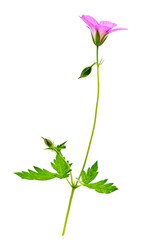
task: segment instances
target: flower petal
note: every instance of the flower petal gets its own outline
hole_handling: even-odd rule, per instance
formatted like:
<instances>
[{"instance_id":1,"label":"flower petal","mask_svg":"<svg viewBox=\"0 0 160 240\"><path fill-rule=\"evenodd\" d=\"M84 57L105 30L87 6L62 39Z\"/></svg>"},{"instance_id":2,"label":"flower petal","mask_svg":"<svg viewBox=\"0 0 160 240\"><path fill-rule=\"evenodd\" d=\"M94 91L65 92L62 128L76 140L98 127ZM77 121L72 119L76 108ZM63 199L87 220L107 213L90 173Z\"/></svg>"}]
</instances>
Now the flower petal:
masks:
<instances>
[{"instance_id":1,"label":"flower petal","mask_svg":"<svg viewBox=\"0 0 160 240\"><path fill-rule=\"evenodd\" d=\"M82 17L79 17L86 23L88 24L86 25L92 24L94 26L98 25L98 22L96 21L97 20L92 17L88 15L82 15Z\"/></svg>"},{"instance_id":2,"label":"flower petal","mask_svg":"<svg viewBox=\"0 0 160 240\"><path fill-rule=\"evenodd\" d=\"M98 30L100 34L100 37L102 37L114 27L118 25L117 24L107 21L102 21L99 23Z\"/></svg>"},{"instance_id":3,"label":"flower petal","mask_svg":"<svg viewBox=\"0 0 160 240\"><path fill-rule=\"evenodd\" d=\"M112 29L108 32L111 33L118 30L128 30L128 28L115 28L117 29Z\"/></svg>"},{"instance_id":4,"label":"flower petal","mask_svg":"<svg viewBox=\"0 0 160 240\"><path fill-rule=\"evenodd\" d=\"M99 24L102 26L109 27L107 28L112 28L118 25L109 21L101 21Z\"/></svg>"},{"instance_id":5,"label":"flower petal","mask_svg":"<svg viewBox=\"0 0 160 240\"><path fill-rule=\"evenodd\" d=\"M129 30L126 28L118 28L112 29L118 25L109 21L100 21L98 24L97 20L92 17L88 15L82 15L80 18L87 24L91 31L92 38L95 45L99 46L105 41L109 34L115 31L122 30ZM97 40L98 38L99 36L99 40Z\"/></svg>"},{"instance_id":6,"label":"flower petal","mask_svg":"<svg viewBox=\"0 0 160 240\"><path fill-rule=\"evenodd\" d=\"M98 22L92 17L88 15L82 15L82 17L80 17L89 27L91 30L94 37L95 37L96 31L98 24Z\"/></svg>"},{"instance_id":7,"label":"flower petal","mask_svg":"<svg viewBox=\"0 0 160 240\"><path fill-rule=\"evenodd\" d=\"M101 38L105 35L108 30L108 27L99 25L97 31L98 29L99 35L100 33L100 38ZM109 29L110 31L110 28Z\"/></svg>"}]
</instances>

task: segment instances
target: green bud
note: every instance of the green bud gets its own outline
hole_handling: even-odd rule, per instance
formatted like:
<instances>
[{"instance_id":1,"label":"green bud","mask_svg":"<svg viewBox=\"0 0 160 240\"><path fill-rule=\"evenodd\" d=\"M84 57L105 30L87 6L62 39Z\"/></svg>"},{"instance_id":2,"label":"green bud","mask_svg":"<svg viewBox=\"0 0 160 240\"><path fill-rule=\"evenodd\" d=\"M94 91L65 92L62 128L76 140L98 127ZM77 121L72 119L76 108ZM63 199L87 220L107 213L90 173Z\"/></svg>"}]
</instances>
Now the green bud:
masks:
<instances>
[{"instance_id":1,"label":"green bud","mask_svg":"<svg viewBox=\"0 0 160 240\"><path fill-rule=\"evenodd\" d=\"M92 67L97 63L93 63L92 65L85 68L83 70L81 73L80 77L78 79L86 77L91 73L92 69Z\"/></svg>"},{"instance_id":2,"label":"green bud","mask_svg":"<svg viewBox=\"0 0 160 240\"><path fill-rule=\"evenodd\" d=\"M90 66L85 68L84 68L82 72L81 73L80 77L78 79L86 77L91 73L92 67Z\"/></svg>"},{"instance_id":3,"label":"green bud","mask_svg":"<svg viewBox=\"0 0 160 240\"><path fill-rule=\"evenodd\" d=\"M54 145L51 140L47 139L42 137L42 139L43 139L45 144L50 148L50 147L54 146Z\"/></svg>"}]
</instances>

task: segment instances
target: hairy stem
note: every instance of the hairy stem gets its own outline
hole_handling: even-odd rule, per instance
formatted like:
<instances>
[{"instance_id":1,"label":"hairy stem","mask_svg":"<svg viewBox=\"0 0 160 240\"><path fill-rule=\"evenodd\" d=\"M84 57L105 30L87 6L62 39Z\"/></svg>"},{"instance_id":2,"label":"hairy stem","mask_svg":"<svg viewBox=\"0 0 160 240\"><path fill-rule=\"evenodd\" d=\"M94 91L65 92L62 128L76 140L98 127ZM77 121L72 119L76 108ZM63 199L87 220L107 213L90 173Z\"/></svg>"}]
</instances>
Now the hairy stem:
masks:
<instances>
[{"instance_id":1,"label":"hairy stem","mask_svg":"<svg viewBox=\"0 0 160 240\"><path fill-rule=\"evenodd\" d=\"M63 229L62 236L64 236L66 227L69 214L72 201L73 196L75 189L79 187L78 184L78 182L85 167L89 153L93 137L96 123L97 115L98 106L99 98L99 70L98 53L98 47L97 45L96 52L96 56L97 72L97 82L98 86L97 93L97 99L96 103L95 114L93 126L91 135L87 151L83 165L79 176L75 185L73 182L73 178L71 173L70 172L71 177L72 189L69 202L67 211L65 220Z\"/></svg>"},{"instance_id":2,"label":"hairy stem","mask_svg":"<svg viewBox=\"0 0 160 240\"><path fill-rule=\"evenodd\" d=\"M97 98L95 112L94 122L91 135L87 151L84 162L82 168L81 172L80 173L77 181L76 184L76 186L78 182L85 167L87 160L91 145L94 133L96 123L97 115L98 106L99 98L99 84L100 86L99 81L99 70L98 55L98 47L97 45L96 52L96 56L97 72L97 82L98 86L97 91Z\"/></svg>"},{"instance_id":3,"label":"hairy stem","mask_svg":"<svg viewBox=\"0 0 160 240\"><path fill-rule=\"evenodd\" d=\"M72 186L69 180L66 178L67 181L71 187L72 187Z\"/></svg>"},{"instance_id":4,"label":"hairy stem","mask_svg":"<svg viewBox=\"0 0 160 240\"><path fill-rule=\"evenodd\" d=\"M62 236L64 236L66 227L69 214L72 200L75 189L75 188L72 187L72 189L70 197L67 211L65 220L63 229Z\"/></svg>"}]
</instances>

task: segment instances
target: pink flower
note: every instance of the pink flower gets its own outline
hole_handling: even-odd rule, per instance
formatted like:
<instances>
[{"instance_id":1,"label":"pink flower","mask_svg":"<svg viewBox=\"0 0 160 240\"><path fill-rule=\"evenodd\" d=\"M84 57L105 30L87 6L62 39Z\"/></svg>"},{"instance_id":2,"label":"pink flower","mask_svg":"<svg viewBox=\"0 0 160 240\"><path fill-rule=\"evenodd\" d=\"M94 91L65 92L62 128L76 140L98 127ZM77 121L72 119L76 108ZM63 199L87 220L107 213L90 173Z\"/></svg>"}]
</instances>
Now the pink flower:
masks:
<instances>
[{"instance_id":1,"label":"pink flower","mask_svg":"<svg viewBox=\"0 0 160 240\"><path fill-rule=\"evenodd\" d=\"M88 15L82 15L82 17L80 17L88 26L90 28L92 37L94 44L98 46L102 45L108 36L108 34L109 34L115 31L120 30L127 30L127 28L117 28L113 29L117 24L107 21L100 21L99 23L92 17Z\"/></svg>"}]
</instances>

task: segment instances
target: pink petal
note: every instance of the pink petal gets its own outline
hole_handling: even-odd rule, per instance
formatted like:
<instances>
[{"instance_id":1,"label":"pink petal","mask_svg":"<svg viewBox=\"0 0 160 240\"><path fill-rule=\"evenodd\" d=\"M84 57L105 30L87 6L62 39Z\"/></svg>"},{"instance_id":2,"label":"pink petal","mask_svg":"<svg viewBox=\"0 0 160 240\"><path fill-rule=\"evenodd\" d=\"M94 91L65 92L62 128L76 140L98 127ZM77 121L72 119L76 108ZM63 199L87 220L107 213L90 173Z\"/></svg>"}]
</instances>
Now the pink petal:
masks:
<instances>
[{"instance_id":1,"label":"pink petal","mask_svg":"<svg viewBox=\"0 0 160 240\"><path fill-rule=\"evenodd\" d=\"M98 23L94 18L88 15L82 15L82 17L80 17L89 27L91 30L94 37L95 37L96 29L97 29Z\"/></svg>"},{"instance_id":2,"label":"pink petal","mask_svg":"<svg viewBox=\"0 0 160 240\"><path fill-rule=\"evenodd\" d=\"M99 25L97 31L98 29L99 35L100 33L100 38L104 37L102 36L105 35L108 29L107 27ZM109 27L109 29L110 29L110 28Z\"/></svg>"},{"instance_id":3,"label":"pink petal","mask_svg":"<svg viewBox=\"0 0 160 240\"><path fill-rule=\"evenodd\" d=\"M97 30L98 31L100 35L100 38L102 38L106 33L109 34L115 31L120 30L129 30L126 28L119 28L113 29L113 28L118 25L109 21L100 21L100 23L99 23L92 17L88 15L82 15L80 18L88 25L93 35L94 38Z\"/></svg>"},{"instance_id":4,"label":"pink petal","mask_svg":"<svg viewBox=\"0 0 160 240\"><path fill-rule=\"evenodd\" d=\"M82 15L82 17L80 17L84 22L88 24L92 24L94 26L98 25L98 22L92 17L88 15Z\"/></svg>"},{"instance_id":5,"label":"pink petal","mask_svg":"<svg viewBox=\"0 0 160 240\"><path fill-rule=\"evenodd\" d=\"M116 26L117 26L117 24L107 21L101 21L99 24L102 26L109 27L107 28L112 28Z\"/></svg>"},{"instance_id":6,"label":"pink petal","mask_svg":"<svg viewBox=\"0 0 160 240\"><path fill-rule=\"evenodd\" d=\"M99 23L98 30L100 34L100 37L104 37L102 36L104 35L108 32L114 27L118 25L117 24L107 21L102 21Z\"/></svg>"},{"instance_id":7,"label":"pink petal","mask_svg":"<svg viewBox=\"0 0 160 240\"><path fill-rule=\"evenodd\" d=\"M108 32L111 33L118 30L128 30L128 28L115 28L117 29L112 29Z\"/></svg>"}]
</instances>

